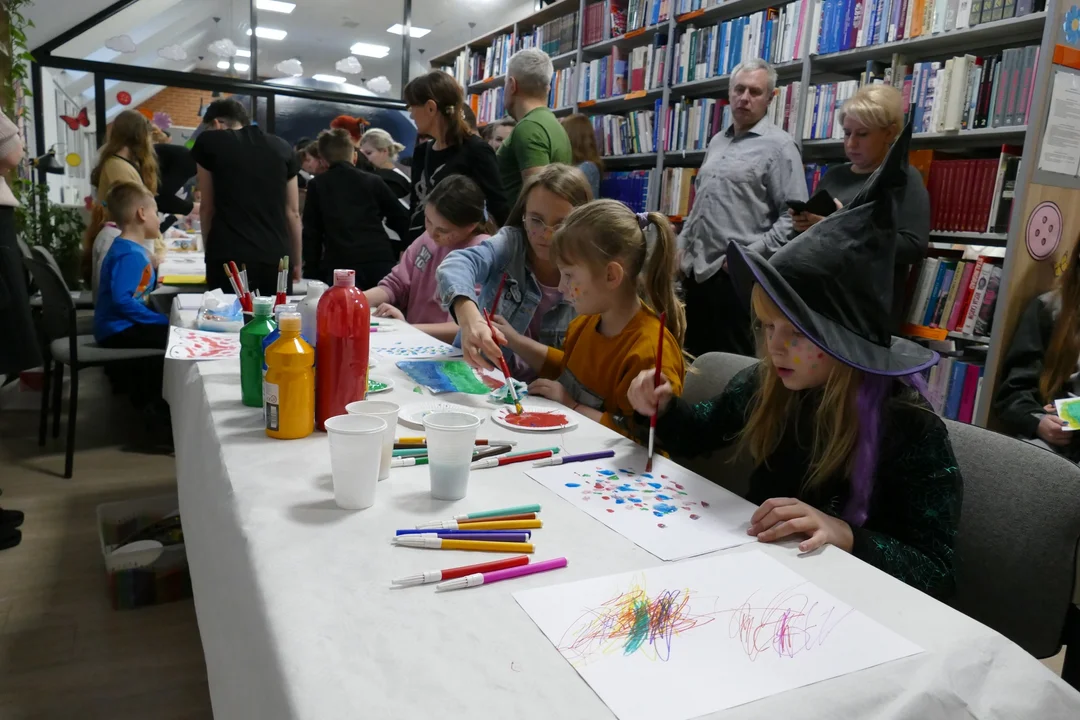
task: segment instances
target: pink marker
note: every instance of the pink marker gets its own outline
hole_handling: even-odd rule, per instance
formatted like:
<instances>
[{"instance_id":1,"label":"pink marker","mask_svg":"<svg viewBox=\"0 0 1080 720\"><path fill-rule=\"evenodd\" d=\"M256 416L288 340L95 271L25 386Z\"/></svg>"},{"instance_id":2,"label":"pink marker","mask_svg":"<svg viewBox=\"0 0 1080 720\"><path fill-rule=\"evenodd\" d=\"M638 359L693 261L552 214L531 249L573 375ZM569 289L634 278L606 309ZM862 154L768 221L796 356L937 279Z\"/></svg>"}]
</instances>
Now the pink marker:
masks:
<instances>
[{"instance_id":1,"label":"pink marker","mask_svg":"<svg viewBox=\"0 0 1080 720\"><path fill-rule=\"evenodd\" d=\"M480 585L566 567L568 563L567 559L564 557L486 573L476 573L463 577L449 580L438 584L435 588L436 592L474 587Z\"/></svg>"}]
</instances>

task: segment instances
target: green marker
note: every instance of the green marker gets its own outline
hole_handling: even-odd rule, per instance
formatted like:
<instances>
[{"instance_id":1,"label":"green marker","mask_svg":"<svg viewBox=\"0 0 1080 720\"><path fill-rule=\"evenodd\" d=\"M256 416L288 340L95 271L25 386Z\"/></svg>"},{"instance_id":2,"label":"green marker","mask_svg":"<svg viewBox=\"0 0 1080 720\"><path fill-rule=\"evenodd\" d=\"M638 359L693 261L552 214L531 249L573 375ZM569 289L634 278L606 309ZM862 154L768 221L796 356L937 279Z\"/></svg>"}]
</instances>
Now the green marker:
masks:
<instances>
[{"instance_id":1,"label":"green marker","mask_svg":"<svg viewBox=\"0 0 1080 720\"><path fill-rule=\"evenodd\" d=\"M396 458L401 457L426 456L428 452L427 448L416 448L412 449L394 449L391 456Z\"/></svg>"},{"instance_id":2,"label":"green marker","mask_svg":"<svg viewBox=\"0 0 1080 720\"><path fill-rule=\"evenodd\" d=\"M532 504L528 505L516 506L455 516L454 520L458 521L492 517L530 513L539 513L541 509L540 504ZM531 452L539 452L535 450Z\"/></svg>"},{"instance_id":3,"label":"green marker","mask_svg":"<svg viewBox=\"0 0 1080 720\"><path fill-rule=\"evenodd\" d=\"M391 460L391 468L398 467L405 467L419 465L424 465L428 464L428 457L399 457Z\"/></svg>"}]
</instances>

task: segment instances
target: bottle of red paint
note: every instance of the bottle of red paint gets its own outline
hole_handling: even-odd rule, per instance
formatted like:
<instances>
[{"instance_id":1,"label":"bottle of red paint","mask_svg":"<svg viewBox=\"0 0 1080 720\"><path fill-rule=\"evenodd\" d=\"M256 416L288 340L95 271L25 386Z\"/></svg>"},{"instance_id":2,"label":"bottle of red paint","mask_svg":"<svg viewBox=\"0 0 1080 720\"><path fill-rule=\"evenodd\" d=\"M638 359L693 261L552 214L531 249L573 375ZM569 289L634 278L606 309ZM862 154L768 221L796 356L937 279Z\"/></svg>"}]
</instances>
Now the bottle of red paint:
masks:
<instances>
[{"instance_id":1,"label":"bottle of red paint","mask_svg":"<svg viewBox=\"0 0 1080 720\"><path fill-rule=\"evenodd\" d=\"M316 428L323 430L325 419L346 413L345 407L348 403L365 399L367 386L370 334L370 311L365 295L355 285L355 271L338 269L334 273L334 286L325 292L318 302L317 318L316 371Z\"/></svg>"}]
</instances>

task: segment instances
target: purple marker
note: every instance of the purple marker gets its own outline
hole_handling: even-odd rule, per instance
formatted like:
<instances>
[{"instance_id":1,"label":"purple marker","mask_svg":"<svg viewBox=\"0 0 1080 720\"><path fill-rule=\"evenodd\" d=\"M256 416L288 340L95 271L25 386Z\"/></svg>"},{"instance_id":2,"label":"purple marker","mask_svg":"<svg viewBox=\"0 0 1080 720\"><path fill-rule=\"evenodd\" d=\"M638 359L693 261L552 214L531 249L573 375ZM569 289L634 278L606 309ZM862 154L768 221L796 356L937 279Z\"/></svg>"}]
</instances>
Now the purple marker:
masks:
<instances>
[{"instance_id":1,"label":"purple marker","mask_svg":"<svg viewBox=\"0 0 1080 720\"><path fill-rule=\"evenodd\" d=\"M401 529L395 531L395 535L399 536L403 535L424 534L435 534L440 537L464 539L459 537L462 535L468 535L485 536L481 539L494 539L489 536L511 533L509 534L523 535L526 541L531 537L531 530L448 530L433 528L424 528L422 529Z\"/></svg>"},{"instance_id":2,"label":"purple marker","mask_svg":"<svg viewBox=\"0 0 1080 720\"><path fill-rule=\"evenodd\" d=\"M503 532L491 532L487 533L477 532L458 532L450 535L446 535L441 531L428 531L425 533L421 533L419 537L431 536L455 540L466 540L496 542L529 542L529 537L526 533L509 531Z\"/></svg>"},{"instance_id":3,"label":"purple marker","mask_svg":"<svg viewBox=\"0 0 1080 720\"><path fill-rule=\"evenodd\" d=\"M525 565L502 570L484 573L476 573L442 582L435 586L436 592L468 588L537 573L563 568L567 566L568 562L566 558L559 558Z\"/></svg>"},{"instance_id":4,"label":"purple marker","mask_svg":"<svg viewBox=\"0 0 1080 720\"><path fill-rule=\"evenodd\" d=\"M607 450L595 452L573 455L554 455L551 457L539 460L533 463L533 467L542 467L567 463L593 460L613 457L615 454L615 450Z\"/></svg>"}]
</instances>

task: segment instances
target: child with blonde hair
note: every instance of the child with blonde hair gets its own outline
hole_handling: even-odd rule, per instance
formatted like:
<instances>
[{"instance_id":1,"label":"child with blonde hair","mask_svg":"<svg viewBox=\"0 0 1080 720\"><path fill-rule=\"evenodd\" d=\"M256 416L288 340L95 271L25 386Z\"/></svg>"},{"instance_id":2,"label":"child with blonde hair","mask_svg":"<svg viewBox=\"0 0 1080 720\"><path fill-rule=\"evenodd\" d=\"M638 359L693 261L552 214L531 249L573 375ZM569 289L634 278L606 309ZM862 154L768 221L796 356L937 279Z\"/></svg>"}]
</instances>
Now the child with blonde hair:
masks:
<instances>
[{"instance_id":1,"label":"child with blonde hair","mask_svg":"<svg viewBox=\"0 0 1080 720\"><path fill-rule=\"evenodd\" d=\"M510 347L541 376L528 387L531 393L552 399L614 430L628 434L627 420L634 411L626 395L631 383L641 371L655 372L658 337L663 334L662 374L673 387L681 390L685 369L681 347L686 325L683 304L675 294L676 236L667 218L658 213L636 213L615 200L597 200L574 210L553 239L551 255L561 274L560 290L580 315L570 323L562 350L546 346L519 334L500 317L495 320ZM647 232L655 229L655 240L650 254ZM666 326L661 327L660 313L666 313Z\"/></svg>"}]
</instances>

